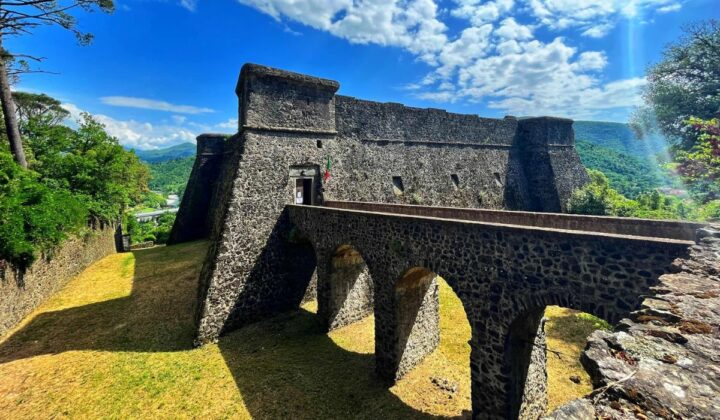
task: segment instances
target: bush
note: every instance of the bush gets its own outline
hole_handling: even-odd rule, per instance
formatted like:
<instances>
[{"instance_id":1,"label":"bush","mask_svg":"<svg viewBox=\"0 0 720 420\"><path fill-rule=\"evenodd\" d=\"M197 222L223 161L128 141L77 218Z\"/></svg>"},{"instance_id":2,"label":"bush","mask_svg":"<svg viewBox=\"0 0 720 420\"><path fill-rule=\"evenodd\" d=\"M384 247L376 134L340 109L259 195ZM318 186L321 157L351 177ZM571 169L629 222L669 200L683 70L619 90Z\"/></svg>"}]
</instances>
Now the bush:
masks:
<instances>
[{"instance_id":1,"label":"bush","mask_svg":"<svg viewBox=\"0 0 720 420\"><path fill-rule=\"evenodd\" d=\"M78 233L89 224L93 225L97 222L111 224L119 220L126 208L141 201L148 190L147 185L150 170L142 164L134 153L126 151L90 115L84 114L76 130L60 124L66 115L56 110L48 114L43 107L33 105L32 100L41 100L52 105L47 97L30 95L24 105L29 111L23 114L21 129L30 169L24 169L15 163L9 154L6 139L0 136L0 241L0 258L21 269L25 269L35 261L41 252L48 253L70 235Z\"/></svg>"},{"instance_id":2,"label":"bush","mask_svg":"<svg viewBox=\"0 0 720 420\"><path fill-rule=\"evenodd\" d=\"M41 183L36 175L29 171L23 169L15 163L8 153L0 153L0 258L21 269L25 269L37 259L39 252L47 252L62 242L69 234L77 232L86 224L88 213L84 203L65 190L55 190Z\"/></svg>"},{"instance_id":3,"label":"bush","mask_svg":"<svg viewBox=\"0 0 720 420\"><path fill-rule=\"evenodd\" d=\"M637 209L638 203L632 200L626 198L610 187L608 178L601 172L594 170L588 170L591 182L583 188L574 192L570 199L568 207L568 212L576 214L597 215L620 216L629 217L633 215Z\"/></svg>"}]
</instances>

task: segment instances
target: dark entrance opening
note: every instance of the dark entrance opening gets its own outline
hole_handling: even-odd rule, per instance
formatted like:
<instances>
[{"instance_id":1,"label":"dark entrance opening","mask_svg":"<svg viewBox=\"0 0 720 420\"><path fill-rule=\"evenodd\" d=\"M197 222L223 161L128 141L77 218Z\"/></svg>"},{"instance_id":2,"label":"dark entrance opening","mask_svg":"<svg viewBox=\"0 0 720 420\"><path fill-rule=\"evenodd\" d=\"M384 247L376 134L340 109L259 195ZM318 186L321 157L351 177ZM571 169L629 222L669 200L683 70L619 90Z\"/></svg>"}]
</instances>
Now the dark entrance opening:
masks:
<instances>
[{"instance_id":1,"label":"dark entrance opening","mask_svg":"<svg viewBox=\"0 0 720 420\"><path fill-rule=\"evenodd\" d=\"M296 178L295 197L295 203L305 205L312 205L312 178Z\"/></svg>"}]
</instances>

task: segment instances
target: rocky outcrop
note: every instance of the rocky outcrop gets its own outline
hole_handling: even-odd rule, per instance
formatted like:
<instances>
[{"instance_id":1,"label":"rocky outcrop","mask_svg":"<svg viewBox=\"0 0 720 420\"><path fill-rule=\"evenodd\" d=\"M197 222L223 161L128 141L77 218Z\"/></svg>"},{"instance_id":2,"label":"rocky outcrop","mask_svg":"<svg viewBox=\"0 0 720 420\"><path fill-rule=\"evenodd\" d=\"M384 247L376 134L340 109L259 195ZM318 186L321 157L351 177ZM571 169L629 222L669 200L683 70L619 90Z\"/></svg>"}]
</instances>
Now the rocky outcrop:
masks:
<instances>
[{"instance_id":1,"label":"rocky outcrop","mask_svg":"<svg viewBox=\"0 0 720 420\"><path fill-rule=\"evenodd\" d=\"M591 376L596 390L585 399L572 402L555 411L549 418L590 418L635 419L639 418L692 419L720 418L720 273L720 227L700 229L698 244L692 247L689 257L676 260L673 264L673 273L662 276L652 295L645 299L640 310L631 313L630 317L621 321L613 333L598 331L590 336L582 361Z\"/></svg>"}]
</instances>

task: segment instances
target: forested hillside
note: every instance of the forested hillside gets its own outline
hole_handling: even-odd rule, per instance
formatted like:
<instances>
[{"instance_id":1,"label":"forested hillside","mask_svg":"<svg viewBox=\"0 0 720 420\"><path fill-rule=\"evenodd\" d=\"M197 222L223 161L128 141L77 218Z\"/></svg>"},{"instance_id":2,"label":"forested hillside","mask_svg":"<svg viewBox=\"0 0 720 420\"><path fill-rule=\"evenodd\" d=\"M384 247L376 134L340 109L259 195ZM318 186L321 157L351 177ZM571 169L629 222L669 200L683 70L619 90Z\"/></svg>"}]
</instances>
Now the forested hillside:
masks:
<instances>
[{"instance_id":1,"label":"forested hillside","mask_svg":"<svg viewBox=\"0 0 720 420\"><path fill-rule=\"evenodd\" d=\"M190 175L195 158L194 156L184 158L153 163L149 163L151 174L151 178L149 182L149 186L151 190L161 192L166 195L171 194L177 194L181 196L185 188Z\"/></svg>"},{"instance_id":2,"label":"forested hillside","mask_svg":"<svg viewBox=\"0 0 720 420\"><path fill-rule=\"evenodd\" d=\"M628 125L623 123L588 121L575 121L573 125L576 140L582 140L617 151L621 153L642 159L652 159L659 153L664 153L667 148L667 143L662 137L655 135L649 135L642 139L638 139Z\"/></svg>"},{"instance_id":3,"label":"forested hillside","mask_svg":"<svg viewBox=\"0 0 720 420\"><path fill-rule=\"evenodd\" d=\"M669 181L661 168L650 159L644 159L632 156L607 147L597 145L585 140L577 140L576 146L582 162L587 168L601 171L609 178L611 186L627 197L635 199L640 194L669 184Z\"/></svg>"}]
</instances>

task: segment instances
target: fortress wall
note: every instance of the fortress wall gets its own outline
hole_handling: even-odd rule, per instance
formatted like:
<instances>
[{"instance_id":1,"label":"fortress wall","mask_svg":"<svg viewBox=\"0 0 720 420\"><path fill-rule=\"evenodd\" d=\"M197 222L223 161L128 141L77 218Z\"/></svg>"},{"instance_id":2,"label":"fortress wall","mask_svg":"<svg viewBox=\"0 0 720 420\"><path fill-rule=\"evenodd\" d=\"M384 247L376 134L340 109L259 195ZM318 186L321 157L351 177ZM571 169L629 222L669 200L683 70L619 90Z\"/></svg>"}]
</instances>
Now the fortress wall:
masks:
<instances>
[{"instance_id":1,"label":"fortress wall","mask_svg":"<svg viewBox=\"0 0 720 420\"><path fill-rule=\"evenodd\" d=\"M293 202L295 187L289 178L291 167L299 165L318 176L327 149L317 147L317 140L331 143L335 133L334 92L338 86L336 82L246 65L242 71L237 93L241 101L241 133L228 141L226 157L218 187L219 210L213 215L215 219L211 234L211 246L201 274L198 344L213 340L222 332L261 318L266 315L297 307L301 301L315 269L315 251L300 238L293 238L284 206ZM313 194L319 194L320 183L313 184Z\"/></svg>"},{"instance_id":2,"label":"fortress wall","mask_svg":"<svg viewBox=\"0 0 720 420\"><path fill-rule=\"evenodd\" d=\"M483 118L473 115L452 114L442 110L411 108L399 104L371 102L338 95L336 99L337 142L341 147L330 148L327 153L333 160L333 176L326 186L325 199L348 200L469 207L506 208L506 195L522 197L512 207L523 207L523 180L514 174L521 173L518 162L512 159L512 147L518 121L511 117L500 120ZM393 188L393 177L400 177L404 188L402 194Z\"/></svg>"},{"instance_id":3,"label":"fortress wall","mask_svg":"<svg viewBox=\"0 0 720 420\"><path fill-rule=\"evenodd\" d=\"M510 147L513 143L518 122L513 116L502 119L483 118L476 115L450 113L440 109L408 107L397 103L381 103L336 95L336 111L338 136L343 139L350 139L399 142L483 145L497 145Z\"/></svg>"},{"instance_id":4,"label":"fortress wall","mask_svg":"<svg viewBox=\"0 0 720 420\"><path fill-rule=\"evenodd\" d=\"M378 103L334 95L339 86L337 82L250 64L243 67L236 90L239 100L240 133L227 141L217 178L214 199L201 201L214 203L206 210L188 211L193 216L179 220L178 225L197 223L212 242L201 278L198 342L213 340L222 331L229 330L269 314L295 307L300 301L311 276L316 257L326 250L315 250L293 237L284 206L294 203L297 191L304 179L311 183L306 195L317 206L324 199L502 209L557 209L561 194L553 189L555 164L543 142L551 137L522 142L517 128L526 122L514 118L490 119L449 113L441 110L412 108L390 103ZM525 165L532 165L528 174L544 173L541 184L546 190L535 192L533 197L553 196L533 205ZM322 173L328 161L333 161L328 182L322 182ZM560 132L556 120L547 120L542 127ZM209 184L194 175L188 186ZM562 153L576 153L570 144ZM573 162L560 155L558 162Z\"/></svg>"},{"instance_id":5,"label":"fortress wall","mask_svg":"<svg viewBox=\"0 0 720 420\"><path fill-rule=\"evenodd\" d=\"M326 153L332 160L331 178L325 185L324 198L343 201L354 200L378 202L469 207L504 208L507 191L512 190L521 197L524 190L523 181L510 175L512 166L518 166L511 159L509 148L481 148L470 146L442 146L435 144L416 143L409 145L394 143L364 142L339 138L333 142L337 147L328 147ZM394 187L394 177L399 177L402 183L402 193Z\"/></svg>"},{"instance_id":6,"label":"fortress wall","mask_svg":"<svg viewBox=\"0 0 720 420\"><path fill-rule=\"evenodd\" d=\"M23 273L15 269L4 261L0 260L0 337L20 322L54 293L59 290L73 277L78 274L95 261L116 251L115 234L115 227L109 226L104 229L95 230L82 237L69 239L53 252L52 257L44 256L37 261Z\"/></svg>"},{"instance_id":7,"label":"fortress wall","mask_svg":"<svg viewBox=\"0 0 720 420\"><path fill-rule=\"evenodd\" d=\"M565 211L569 200L574 190L589 182L589 177L586 172L575 149L574 132L572 128L572 120L549 117L522 119L518 125L517 146L520 153L520 159L524 168L531 168L526 174L527 185L530 202L524 209L531 211L558 212Z\"/></svg>"}]
</instances>

